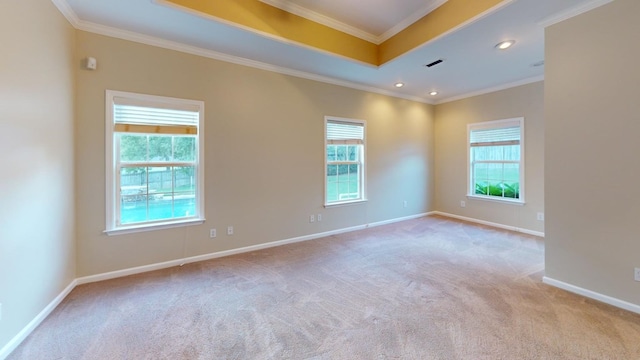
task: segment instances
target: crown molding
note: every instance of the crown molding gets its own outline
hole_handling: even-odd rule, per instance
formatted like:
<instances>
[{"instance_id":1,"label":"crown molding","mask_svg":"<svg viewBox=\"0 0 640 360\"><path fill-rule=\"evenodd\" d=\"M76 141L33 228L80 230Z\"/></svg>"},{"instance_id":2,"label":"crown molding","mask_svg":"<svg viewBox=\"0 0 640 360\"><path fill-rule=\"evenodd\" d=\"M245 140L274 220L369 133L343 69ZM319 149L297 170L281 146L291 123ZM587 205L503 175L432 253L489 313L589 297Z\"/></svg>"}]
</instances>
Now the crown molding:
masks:
<instances>
[{"instance_id":1,"label":"crown molding","mask_svg":"<svg viewBox=\"0 0 640 360\"><path fill-rule=\"evenodd\" d=\"M545 28L558 23L592 10L594 9L612 2L614 0L593 0L574 7L562 12L555 14L540 21L536 24Z\"/></svg>"},{"instance_id":2,"label":"crown molding","mask_svg":"<svg viewBox=\"0 0 640 360\"><path fill-rule=\"evenodd\" d=\"M81 20L65 0L51 0L73 27L79 30L162 48L181 52L263 70L315 81L398 98L432 105L436 105L502 90L527 84L544 80L544 75L529 78L514 82L475 91L439 100L424 97L408 95L388 90L306 72L244 58L181 43L139 33L116 28ZM592 2L608 3L614 0L596 0ZM516 0L510 0L509 3Z\"/></svg>"},{"instance_id":3,"label":"crown molding","mask_svg":"<svg viewBox=\"0 0 640 360\"><path fill-rule=\"evenodd\" d=\"M425 6L410 15L391 28L380 35L376 35L317 12L287 0L258 0L264 3L273 6L282 10L302 17L329 27L334 29L373 43L379 45L397 34L415 22L447 2L449 0L432 0Z\"/></svg>"},{"instance_id":4,"label":"crown molding","mask_svg":"<svg viewBox=\"0 0 640 360\"><path fill-rule=\"evenodd\" d=\"M404 19L396 25L379 36L377 37L376 44L378 45L389 39L405 29L417 21L433 11L448 1L449 0L432 0L425 6Z\"/></svg>"},{"instance_id":5,"label":"crown molding","mask_svg":"<svg viewBox=\"0 0 640 360\"><path fill-rule=\"evenodd\" d=\"M408 100L430 104L434 104L431 100L425 98L403 94L387 90L334 78L301 71L266 63L231 55L211 50L189 45L156 37L85 21L81 20L74 26L79 30L153 46L218 60L226 62L296 77L355 89Z\"/></svg>"},{"instance_id":6,"label":"crown molding","mask_svg":"<svg viewBox=\"0 0 640 360\"><path fill-rule=\"evenodd\" d=\"M538 82L544 80L544 75L527 78L517 81L500 85L471 92L436 101L434 104L437 105L455 101L486 94L511 88L532 83Z\"/></svg>"},{"instance_id":7,"label":"crown molding","mask_svg":"<svg viewBox=\"0 0 640 360\"><path fill-rule=\"evenodd\" d=\"M287 0L259 0L259 1L282 10L334 29L373 43L379 45L377 36L368 32L325 15L319 13Z\"/></svg>"},{"instance_id":8,"label":"crown molding","mask_svg":"<svg viewBox=\"0 0 640 360\"><path fill-rule=\"evenodd\" d=\"M195 10L177 5L170 1L164 0L149 0L153 3L175 9L200 17L211 20L255 34L275 41L308 49L317 52L340 58L359 64L374 68L377 68L378 66L367 62L359 60L343 55L309 45L305 43L291 40L285 37L279 36L244 25L208 14L201 13Z\"/></svg>"},{"instance_id":9,"label":"crown molding","mask_svg":"<svg viewBox=\"0 0 640 360\"><path fill-rule=\"evenodd\" d=\"M77 15L73 10L66 0L51 0L53 4L54 4L67 20L73 27L77 28L77 24L81 21Z\"/></svg>"},{"instance_id":10,"label":"crown molding","mask_svg":"<svg viewBox=\"0 0 640 360\"><path fill-rule=\"evenodd\" d=\"M502 2L489 9L486 10L446 31L419 45L405 52L405 53L390 60L379 66L386 65L396 60L401 57L428 45L456 32L457 31L474 23L498 11L518 0L502 0Z\"/></svg>"},{"instance_id":11,"label":"crown molding","mask_svg":"<svg viewBox=\"0 0 640 360\"><path fill-rule=\"evenodd\" d=\"M235 56L164 39L80 20L75 26L79 30L162 48L181 52L263 70L315 81L393 97L432 105L436 105L503 90L544 80L544 75L536 76L513 82L479 90L436 101L421 97L408 95L374 87L329 77L297 70Z\"/></svg>"}]
</instances>

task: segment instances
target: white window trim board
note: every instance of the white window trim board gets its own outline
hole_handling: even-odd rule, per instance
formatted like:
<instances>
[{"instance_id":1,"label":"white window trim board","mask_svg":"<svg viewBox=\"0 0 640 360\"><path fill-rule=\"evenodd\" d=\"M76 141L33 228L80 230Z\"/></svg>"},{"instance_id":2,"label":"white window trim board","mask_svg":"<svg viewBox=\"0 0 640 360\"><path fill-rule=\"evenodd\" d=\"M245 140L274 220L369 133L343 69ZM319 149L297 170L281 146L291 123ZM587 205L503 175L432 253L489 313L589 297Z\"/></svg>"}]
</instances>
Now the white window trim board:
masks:
<instances>
[{"instance_id":1,"label":"white window trim board","mask_svg":"<svg viewBox=\"0 0 640 360\"><path fill-rule=\"evenodd\" d=\"M324 176L323 183L324 187L323 196L323 206L327 208L348 205L364 203L368 201L366 188L367 189L366 163L367 155L366 156L367 149L367 130L366 121L357 119L332 116L325 116L324 119L323 135L324 143L323 153L324 163ZM353 200L332 202L328 203L327 200L327 147L328 143L327 138L327 123L332 121L348 123L361 124L363 128L363 148L361 170L361 190L362 194L361 198Z\"/></svg>"},{"instance_id":2,"label":"white window trim board","mask_svg":"<svg viewBox=\"0 0 640 360\"><path fill-rule=\"evenodd\" d=\"M467 124L467 137L466 144L467 148L466 155L466 167L467 171L466 192L466 197L470 199L475 199L483 201L488 201L516 205L523 205L526 203L525 198L526 194L525 177L525 117L516 117L504 119L483 122L471 123ZM475 194L471 189L472 180L471 178L470 137L472 130L480 130L505 127L518 125L520 129L520 173L519 184L520 198L511 200L494 196L484 196Z\"/></svg>"},{"instance_id":3,"label":"white window trim board","mask_svg":"<svg viewBox=\"0 0 640 360\"><path fill-rule=\"evenodd\" d=\"M105 181L106 186L105 193L106 217L105 233L109 235L115 235L162 229L166 228L202 224L205 218L204 198L205 200L204 161L204 122L205 106L204 101L175 98L128 92L111 90L106 89L105 94ZM169 219L165 221L143 223L138 225L117 226L116 215L118 204L115 198L116 193L115 188L120 180L116 178L114 137L113 124L114 115L113 110L115 102L135 105L176 109L180 110L199 111L198 129L196 139L198 154L196 163L197 183L196 195L198 216L194 218L182 219Z\"/></svg>"}]
</instances>

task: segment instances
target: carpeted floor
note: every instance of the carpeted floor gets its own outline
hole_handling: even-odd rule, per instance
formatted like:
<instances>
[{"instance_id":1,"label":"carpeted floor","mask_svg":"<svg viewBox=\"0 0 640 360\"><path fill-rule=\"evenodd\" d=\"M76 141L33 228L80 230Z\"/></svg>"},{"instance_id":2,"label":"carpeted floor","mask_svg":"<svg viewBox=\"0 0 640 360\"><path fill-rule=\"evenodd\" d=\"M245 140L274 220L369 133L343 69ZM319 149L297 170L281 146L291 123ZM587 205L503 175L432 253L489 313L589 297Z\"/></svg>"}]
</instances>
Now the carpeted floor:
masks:
<instances>
[{"instance_id":1,"label":"carpeted floor","mask_svg":"<svg viewBox=\"0 0 640 360\"><path fill-rule=\"evenodd\" d=\"M315 240L77 287L49 317L14 352L8 359L483 359L640 359L640 316L541 284L544 247L542 239L438 217L429 217Z\"/></svg>"}]
</instances>

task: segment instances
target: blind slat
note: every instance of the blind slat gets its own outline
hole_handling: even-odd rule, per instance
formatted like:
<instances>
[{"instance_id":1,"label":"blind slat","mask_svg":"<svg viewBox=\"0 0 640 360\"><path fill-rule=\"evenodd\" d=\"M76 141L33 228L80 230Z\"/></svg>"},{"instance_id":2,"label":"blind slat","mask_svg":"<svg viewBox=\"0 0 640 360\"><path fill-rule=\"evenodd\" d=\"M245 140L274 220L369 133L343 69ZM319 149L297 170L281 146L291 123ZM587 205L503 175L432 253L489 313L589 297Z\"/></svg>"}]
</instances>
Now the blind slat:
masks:
<instances>
[{"instance_id":1,"label":"blind slat","mask_svg":"<svg viewBox=\"0 0 640 360\"><path fill-rule=\"evenodd\" d=\"M515 142L517 145L520 141L520 133L521 135L520 127L508 127L506 128L500 128L476 130L472 130L470 133L470 142L471 146L481 146L477 144L497 143L510 142Z\"/></svg>"},{"instance_id":2,"label":"blind slat","mask_svg":"<svg viewBox=\"0 0 640 360\"><path fill-rule=\"evenodd\" d=\"M179 99L158 100L154 99L137 98L132 98L128 96L113 96L113 104L127 106L158 109L179 110L193 112L200 112L200 105L195 101Z\"/></svg>"},{"instance_id":3,"label":"blind slat","mask_svg":"<svg viewBox=\"0 0 640 360\"><path fill-rule=\"evenodd\" d=\"M326 135L327 143L336 144L343 144L347 143L360 144L364 143L364 126L360 124L332 121L328 121L326 127Z\"/></svg>"},{"instance_id":4,"label":"blind slat","mask_svg":"<svg viewBox=\"0 0 640 360\"><path fill-rule=\"evenodd\" d=\"M353 139L349 140L327 140L327 144L332 145L354 145L363 144L363 141L358 139Z\"/></svg>"},{"instance_id":5,"label":"blind slat","mask_svg":"<svg viewBox=\"0 0 640 360\"><path fill-rule=\"evenodd\" d=\"M141 124L166 125L174 125L178 124L189 125L197 125L199 117L199 113L190 111L155 108L116 104L114 106L114 123Z\"/></svg>"}]
</instances>

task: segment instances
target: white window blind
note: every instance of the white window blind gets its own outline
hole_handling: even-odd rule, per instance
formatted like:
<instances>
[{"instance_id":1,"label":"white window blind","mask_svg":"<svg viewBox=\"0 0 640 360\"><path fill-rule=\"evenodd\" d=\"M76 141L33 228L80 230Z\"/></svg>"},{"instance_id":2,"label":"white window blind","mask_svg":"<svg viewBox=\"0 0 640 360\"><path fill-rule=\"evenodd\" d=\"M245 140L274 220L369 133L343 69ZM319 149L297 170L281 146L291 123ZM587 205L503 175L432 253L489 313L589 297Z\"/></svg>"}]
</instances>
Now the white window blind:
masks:
<instances>
[{"instance_id":1,"label":"white window blind","mask_svg":"<svg viewBox=\"0 0 640 360\"><path fill-rule=\"evenodd\" d=\"M177 134L197 134L199 119L199 111L195 111L176 109L140 106L125 104L121 104L116 102L113 109L114 131L119 132L148 133Z\"/></svg>"},{"instance_id":2,"label":"white window blind","mask_svg":"<svg viewBox=\"0 0 640 360\"><path fill-rule=\"evenodd\" d=\"M328 120L326 127L326 136L327 144L364 144L364 128L363 124L334 121Z\"/></svg>"},{"instance_id":3,"label":"white window blind","mask_svg":"<svg viewBox=\"0 0 640 360\"><path fill-rule=\"evenodd\" d=\"M519 126L515 127L499 128L493 129L471 130L470 135L470 146L486 146L509 145L516 145L520 143L521 132Z\"/></svg>"}]
</instances>

